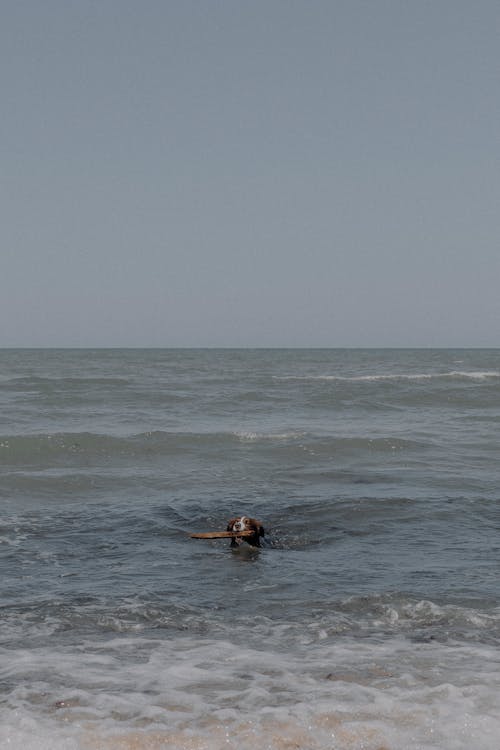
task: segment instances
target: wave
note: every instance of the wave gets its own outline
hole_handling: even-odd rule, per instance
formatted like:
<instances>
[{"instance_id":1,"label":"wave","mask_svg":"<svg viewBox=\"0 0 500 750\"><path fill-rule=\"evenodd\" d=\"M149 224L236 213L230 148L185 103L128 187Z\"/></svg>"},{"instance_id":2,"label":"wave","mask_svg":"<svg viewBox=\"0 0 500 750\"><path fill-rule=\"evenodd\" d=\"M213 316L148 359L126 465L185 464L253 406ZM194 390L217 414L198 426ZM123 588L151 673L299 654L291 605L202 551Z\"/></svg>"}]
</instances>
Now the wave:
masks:
<instances>
[{"instance_id":1,"label":"wave","mask_svg":"<svg viewBox=\"0 0 500 750\"><path fill-rule=\"evenodd\" d=\"M27 462L32 462L38 465L60 459L66 461L68 456L85 458L103 459L113 457L126 459L133 458L161 456L186 452L190 450L218 450L244 443L279 443L297 440L305 434L294 430L274 433L251 431L185 432L152 431L126 436L118 436L107 434L84 432L77 432L25 435L8 435L0 436L0 459L7 465Z\"/></svg>"},{"instance_id":2,"label":"wave","mask_svg":"<svg viewBox=\"0 0 500 750\"><path fill-rule=\"evenodd\" d=\"M343 601L337 610L350 620L354 618L360 628L373 630L380 629L396 633L409 635L416 640L448 640L450 637L476 641L481 640L481 634L486 635L486 641L500 641L500 608L493 609L448 603L438 604L430 600L413 598L397 595L374 595L360 597L355 595Z\"/></svg>"},{"instance_id":3,"label":"wave","mask_svg":"<svg viewBox=\"0 0 500 750\"><path fill-rule=\"evenodd\" d=\"M466 371L454 370L449 372L427 373L403 373L377 374L350 376L330 375L301 375L273 376L273 380L284 381L324 381L357 382L412 381L441 380L445 379L458 380L467 380L484 381L496 379L500 379L500 371L495 370L475 371Z\"/></svg>"},{"instance_id":4,"label":"wave","mask_svg":"<svg viewBox=\"0 0 500 750\"><path fill-rule=\"evenodd\" d=\"M261 440L266 441L284 441L303 437L306 433L299 431L292 431L294 430L281 433L271 433L248 431L238 431L230 433L240 440L243 441L253 442Z\"/></svg>"},{"instance_id":5,"label":"wave","mask_svg":"<svg viewBox=\"0 0 500 750\"><path fill-rule=\"evenodd\" d=\"M31 454L40 456L62 452L77 454L86 452L136 454L141 451L150 452L160 452L177 448L183 450L190 447L216 445L221 448L225 444L256 443L261 442L265 444L287 442L304 447L304 443L321 450L345 447L375 449L419 447L423 445L422 441L405 439L391 435L377 436L367 436L321 435L298 430L275 432L237 430L214 432L183 432L153 431L124 436L101 433L77 432L24 435L17 434L0 436L0 454L4 459L17 454Z\"/></svg>"},{"instance_id":6,"label":"wave","mask_svg":"<svg viewBox=\"0 0 500 750\"><path fill-rule=\"evenodd\" d=\"M208 614L203 604L166 602L159 597L144 594L115 599L111 596L87 596L77 595L64 599L39 599L26 605L11 605L4 608L2 633L0 643L29 642L34 639L72 631L76 634L95 633L97 638L108 638L111 634L140 633L150 637L157 630L189 636L245 641L250 648L265 642L270 650L277 652L295 651L303 645L320 644L328 639L335 639L340 635L357 638L364 636L408 637L413 640L459 641L463 643L500 644L500 607L493 607L484 602L458 604L434 601L402 594L375 594L334 599L328 602L311 600L308 604L309 615L304 614L298 619L281 618L282 606L277 613L272 607L252 617L249 629L249 613L232 609L229 622L226 606L216 608ZM241 593L247 595L254 583L250 581L245 584ZM268 550L268 556L276 554L275 550ZM276 585L271 581L267 587L271 589ZM60 576L69 575L61 568Z\"/></svg>"},{"instance_id":7,"label":"wave","mask_svg":"<svg viewBox=\"0 0 500 750\"><path fill-rule=\"evenodd\" d=\"M1 378L0 383L1 388L10 388L23 390L27 388L43 388L47 386L55 386L59 387L62 385L73 387L84 388L91 386L125 386L130 384L130 380L119 377L52 377L28 376L26 377L21 377Z\"/></svg>"}]
</instances>

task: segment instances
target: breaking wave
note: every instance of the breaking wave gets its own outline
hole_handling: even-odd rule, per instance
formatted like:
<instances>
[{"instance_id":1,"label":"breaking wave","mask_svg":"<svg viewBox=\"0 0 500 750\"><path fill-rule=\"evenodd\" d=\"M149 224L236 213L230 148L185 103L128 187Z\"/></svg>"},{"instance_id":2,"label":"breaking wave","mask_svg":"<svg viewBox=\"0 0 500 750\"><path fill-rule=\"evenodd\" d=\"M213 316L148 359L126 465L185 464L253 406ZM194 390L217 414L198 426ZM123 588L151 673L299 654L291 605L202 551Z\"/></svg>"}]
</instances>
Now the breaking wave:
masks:
<instances>
[{"instance_id":1,"label":"breaking wave","mask_svg":"<svg viewBox=\"0 0 500 750\"><path fill-rule=\"evenodd\" d=\"M477 371L458 371L454 370L449 372L427 373L404 373L376 374L349 376L333 375L296 375L274 376L274 380L323 381L358 382L422 381L437 380L462 380L483 381L500 379L500 371L495 370Z\"/></svg>"}]
</instances>

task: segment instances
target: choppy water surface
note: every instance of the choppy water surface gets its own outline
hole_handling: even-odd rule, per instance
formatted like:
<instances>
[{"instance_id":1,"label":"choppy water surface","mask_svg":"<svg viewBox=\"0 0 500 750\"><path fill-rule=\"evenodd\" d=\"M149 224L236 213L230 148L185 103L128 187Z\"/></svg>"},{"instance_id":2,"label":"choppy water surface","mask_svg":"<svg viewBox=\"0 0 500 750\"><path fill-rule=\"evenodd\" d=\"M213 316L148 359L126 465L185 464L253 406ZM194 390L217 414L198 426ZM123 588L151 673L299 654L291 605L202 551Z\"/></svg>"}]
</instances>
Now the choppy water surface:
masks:
<instances>
[{"instance_id":1,"label":"choppy water surface","mask_svg":"<svg viewBox=\"0 0 500 750\"><path fill-rule=\"evenodd\" d=\"M499 508L500 350L142 350L54 351L4 350L0 352L0 618L0 747L28 750L87 750L265 748L397 750L496 750L500 733L500 591L500 513ZM222 529L229 517L242 513L258 517L267 529L267 546L257 552L231 552L226 541L192 541L189 532Z\"/></svg>"}]
</instances>

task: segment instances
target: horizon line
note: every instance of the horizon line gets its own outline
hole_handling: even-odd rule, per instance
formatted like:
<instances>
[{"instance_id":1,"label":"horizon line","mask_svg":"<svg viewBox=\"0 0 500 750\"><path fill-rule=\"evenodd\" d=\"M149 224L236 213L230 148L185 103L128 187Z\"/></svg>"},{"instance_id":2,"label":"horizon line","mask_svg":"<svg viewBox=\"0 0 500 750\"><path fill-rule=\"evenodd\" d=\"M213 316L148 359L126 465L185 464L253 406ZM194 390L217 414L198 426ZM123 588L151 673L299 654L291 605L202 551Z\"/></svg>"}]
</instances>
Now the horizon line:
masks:
<instances>
[{"instance_id":1,"label":"horizon line","mask_svg":"<svg viewBox=\"0 0 500 750\"><path fill-rule=\"evenodd\" d=\"M245 351L302 350L472 350L500 350L500 345L382 345L279 345L275 346L269 345L156 345L26 345L16 346L0 345L0 351L21 351L25 350L38 351L42 350L51 351L66 350L70 351L109 350L179 350L190 351L197 350L203 351L212 350Z\"/></svg>"}]
</instances>

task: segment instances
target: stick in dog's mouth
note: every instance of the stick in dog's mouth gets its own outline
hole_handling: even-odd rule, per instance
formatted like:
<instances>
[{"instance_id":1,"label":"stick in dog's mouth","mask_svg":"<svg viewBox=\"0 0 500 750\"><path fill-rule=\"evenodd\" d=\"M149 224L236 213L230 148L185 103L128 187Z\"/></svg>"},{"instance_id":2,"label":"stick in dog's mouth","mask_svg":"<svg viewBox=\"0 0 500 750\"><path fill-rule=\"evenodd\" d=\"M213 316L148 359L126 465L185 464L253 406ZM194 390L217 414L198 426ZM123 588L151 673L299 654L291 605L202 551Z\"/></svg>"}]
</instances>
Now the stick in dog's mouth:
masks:
<instances>
[{"instance_id":1,"label":"stick in dog's mouth","mask_svg":"<svg viewBox=\"0 0 500 750\"><path fill-rule=\"evenodd\" d=\"M200 539L207 539L228 538L247 537L252 536L254 532L250 530L244 530L240 531L223 531L205 532L201 532L191 533L190 536L191 538Z\"/></svg>"},{"instance_id":2,"label":"stick in dog's mouth","mask_svg":"<svg viewBox=\"0 0 500 750\"><path fill-rule=\"evenodd\" d=\"M252 547L261 547L260 539L265 533L263 525L255 519L247 516L240 516L231 519L228 523L225 531L204 532L192 533L190 538L205 539L231 538L231 548L236 548L245 542Z\"/></svg>"}]
</instances>

